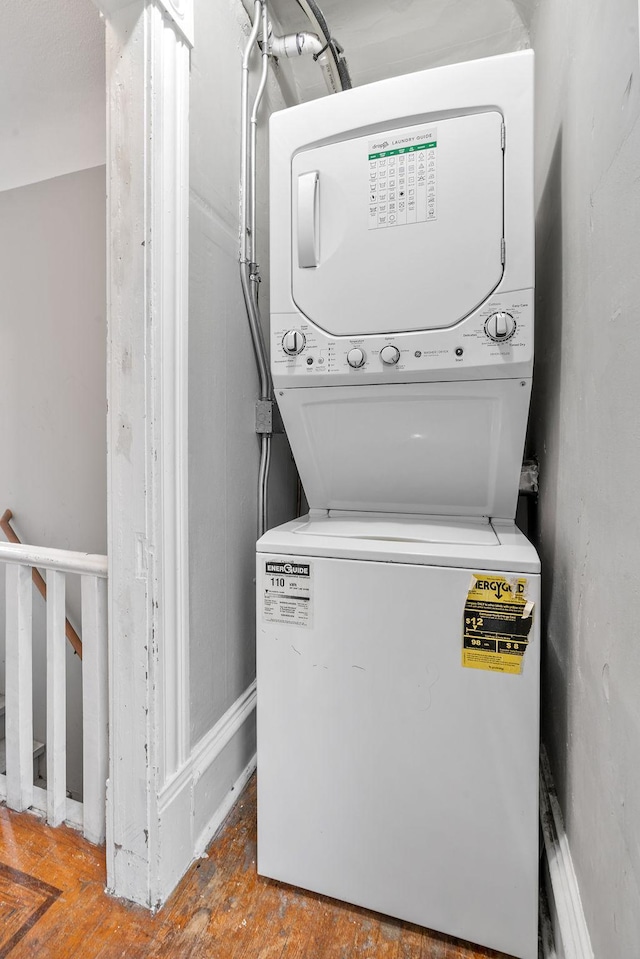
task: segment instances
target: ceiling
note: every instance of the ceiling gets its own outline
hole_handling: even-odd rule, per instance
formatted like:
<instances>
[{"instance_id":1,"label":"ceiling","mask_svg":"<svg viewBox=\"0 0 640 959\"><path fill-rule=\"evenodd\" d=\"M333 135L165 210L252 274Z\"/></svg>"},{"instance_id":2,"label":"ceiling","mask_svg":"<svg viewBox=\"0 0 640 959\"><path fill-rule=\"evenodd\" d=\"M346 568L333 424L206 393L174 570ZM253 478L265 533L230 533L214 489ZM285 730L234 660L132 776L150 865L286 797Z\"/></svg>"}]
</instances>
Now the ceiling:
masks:
<instances>
[{"instance_id":1,"label":"ceiling","mask_svg":"<svg viewBox=\"0 0 640 959\"><path fill-rule=\"evenodd\" d=\"M98 10L89 0L0 0L0 156L0 190L103 163L105 155L105 94L104 29Z\"/></svg>"},{"instance_id":2,"label":"ceiling","mask_svg":"<svg viewBox=\"0 0 640 959\"><path fill-rule=\"evenodd\" d=\"M430 67L518 50L529 46L529 31L537 0L318 0L333 34L344 47L354 86ZM308 59L289 64L299 99L304 100L324 95L326 90L317 66ZM285 33L309 29L309 23L295 0L270 0L270 7Z\"/></svg>"}]
</instances>

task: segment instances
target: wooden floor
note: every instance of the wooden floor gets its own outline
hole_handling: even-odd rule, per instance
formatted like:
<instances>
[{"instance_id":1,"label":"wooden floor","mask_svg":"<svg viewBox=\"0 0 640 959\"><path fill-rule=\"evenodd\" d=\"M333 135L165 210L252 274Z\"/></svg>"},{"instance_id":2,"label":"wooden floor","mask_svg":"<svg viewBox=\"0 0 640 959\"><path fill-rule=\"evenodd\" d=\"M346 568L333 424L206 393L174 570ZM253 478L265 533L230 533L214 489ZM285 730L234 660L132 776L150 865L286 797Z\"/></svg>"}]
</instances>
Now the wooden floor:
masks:
<instances>
[{"instance_id":1,"label":"wooden floor","mask_svg":"<svg viewBox=\"0 0 640 959\"><path fill-rule=\"evenodd\" d=\"M256 837L255 776L205 858L194 865L164 909L156 917L104 895L105 876L104 851L88 844L77 833L65 828L52 830L30 814L15 814L0 806L0 959L58 959L65 956L81 959L115 959L119 957L177 957L187 959L417 959L499 959L497 952L474 949L467 944L322 897L258 877L255 868Z\"/></svg>"}]
</instances>

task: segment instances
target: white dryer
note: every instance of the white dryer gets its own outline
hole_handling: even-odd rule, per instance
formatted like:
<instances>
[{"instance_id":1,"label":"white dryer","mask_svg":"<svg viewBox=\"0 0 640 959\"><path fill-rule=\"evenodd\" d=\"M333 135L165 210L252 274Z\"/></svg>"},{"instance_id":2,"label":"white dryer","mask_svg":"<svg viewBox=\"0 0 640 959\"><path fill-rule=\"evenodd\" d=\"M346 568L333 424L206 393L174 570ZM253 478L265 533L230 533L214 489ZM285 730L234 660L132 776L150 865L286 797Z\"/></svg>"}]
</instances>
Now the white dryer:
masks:
<instances>
[{"instance_id":1,"label":"white dryer","mask_svg":"<svg viewBox=\"0 0 640 959\"><path fill-rule=\"evenodd\" d=\"M530 396L533 355L532 53L528 51L387 80L280 112L271 118L271 353L276 396L311 509L310 515L264 535L257 547L258 770L258 872L530 959L537 955L538 558L513 523Z\"/></svg>"}]
</instances>

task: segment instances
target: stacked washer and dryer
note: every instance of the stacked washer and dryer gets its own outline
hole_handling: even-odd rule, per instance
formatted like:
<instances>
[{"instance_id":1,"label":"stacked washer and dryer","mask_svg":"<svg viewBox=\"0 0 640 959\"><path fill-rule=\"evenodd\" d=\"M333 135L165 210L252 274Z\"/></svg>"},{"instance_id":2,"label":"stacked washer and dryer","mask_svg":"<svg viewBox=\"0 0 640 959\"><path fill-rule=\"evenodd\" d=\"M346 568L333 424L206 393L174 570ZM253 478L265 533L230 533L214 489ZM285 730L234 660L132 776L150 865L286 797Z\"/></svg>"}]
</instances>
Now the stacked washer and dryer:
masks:
<instances>
[{"instance_id":1,"label":"stacked washer and dryer","mask_svg":"<svg viewBox=\"0 0 640 959\"><path fill-rule=\"evenodd\" d=\"M539 559L514 522L531 387L533 355L533 53L526 51L386 80L276 113L271 117L271 361L275 393L310 508L308 515L268 532L257 545L258 795L258 870L261 874L527 959L537 957L539 656Z\"/></svg>"}]
</instances>

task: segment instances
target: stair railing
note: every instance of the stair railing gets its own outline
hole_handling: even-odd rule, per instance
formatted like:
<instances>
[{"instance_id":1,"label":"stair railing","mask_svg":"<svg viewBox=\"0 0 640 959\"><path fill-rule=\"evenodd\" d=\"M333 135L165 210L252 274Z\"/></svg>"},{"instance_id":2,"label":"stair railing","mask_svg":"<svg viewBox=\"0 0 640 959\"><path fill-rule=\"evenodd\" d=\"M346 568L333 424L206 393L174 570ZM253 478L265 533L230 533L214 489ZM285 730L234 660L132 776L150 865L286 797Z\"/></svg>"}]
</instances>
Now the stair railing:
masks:
<instances>
[{"instance_id":1,"label":"stair railing","mask_svg":"<svg viewBox=\"0 0 640 959\"><path fill-rule=\"evenodd\" d=\"M48 823L53 827L65 822L82 829L87 840L98 844L105 839L106 784L108 769L107 608L107 557L9 542L0 544L0 564L4 564L6 573L5 704L6 774L0 774L0 799L5 799L9 808L20 811L32 808L46 814ZM68 797L66 783L66 688L65 643L68 635L65 602L66 578L70 573L81 577L81 630L83 725L83 798L81 803ZM46 571L46 662L47 676L46 759L46 789L33 784L32 586L36 568Z\"/></svg>"}]
</instances>

